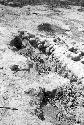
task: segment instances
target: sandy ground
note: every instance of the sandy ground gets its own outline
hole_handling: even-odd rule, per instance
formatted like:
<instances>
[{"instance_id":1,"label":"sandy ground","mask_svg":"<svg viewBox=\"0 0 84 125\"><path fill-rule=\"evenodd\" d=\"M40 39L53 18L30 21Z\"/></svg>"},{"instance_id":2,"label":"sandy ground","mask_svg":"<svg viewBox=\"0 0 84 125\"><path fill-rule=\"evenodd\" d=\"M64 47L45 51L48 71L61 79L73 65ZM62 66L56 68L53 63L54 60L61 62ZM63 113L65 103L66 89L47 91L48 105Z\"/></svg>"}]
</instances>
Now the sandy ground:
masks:
<instances>
[{"instance_id":1,"label":"sandy ground","mask_svg":"<svg viewBox=\"0 0 84 125\"><path fill-rule=\"evenodd\" d=\"M84 123L84 92L83 88L84 82L84 13L76 10L80 7L75 6L71 6L71 9L61 8L55 8L52 10L49 9L47 5L30 6L26 6L22 8L14 8L7 6L0 5L0 125L83 125ZM48 74L44 73L40 75L35 71L35 67L30 69L30 71L23 70L16 72L11 70L12 65L18 65L22 69L29 69L28 65L31 60L30 57L26 57L24 53L21 56L21 52L13 51L9 45L11 40L17 35L18 35L18 31L24 31L33 34L41 40L47 40L49 45L49 46L53 46L54 51L53 52L54 59L56 59L56 63L52 60L51 64L52 72L51 70ZM38 108L38 105L32 103L39 102L37 98L41 98L31 94L27 94L27 92L30 89L38 93L40 88L45 88L46 91L51 91L59 87L71 86L75 86L73 92L76 88L76 96L77 105L70 109L71 101L67 105L67 111L65 112L62 104L56 101L56 106L58 109L54 108L51 104L47 104L47 105L42 107L45 120L39 119L38 115L35 115L34 109ZM53 25L53 29L55 30L55 34L53 35L38 31L38 26L42 23L49 23ZM62 122L56 118L56 113L62 112L62 109L64 113L62 118ZM57 73L53 65L57 64ZM63 120L71 118L72 123L68 120ZM52 56L49 56L49 60L51 60ZM59 30L57 27L55 26L59 26ZM56 40L58 37L60 40ZM73 97L69 99L73 100ZM75 114L75 120L73 118ZM65 97L65 101L67 100Z\"/></svg>"}]
</instances>

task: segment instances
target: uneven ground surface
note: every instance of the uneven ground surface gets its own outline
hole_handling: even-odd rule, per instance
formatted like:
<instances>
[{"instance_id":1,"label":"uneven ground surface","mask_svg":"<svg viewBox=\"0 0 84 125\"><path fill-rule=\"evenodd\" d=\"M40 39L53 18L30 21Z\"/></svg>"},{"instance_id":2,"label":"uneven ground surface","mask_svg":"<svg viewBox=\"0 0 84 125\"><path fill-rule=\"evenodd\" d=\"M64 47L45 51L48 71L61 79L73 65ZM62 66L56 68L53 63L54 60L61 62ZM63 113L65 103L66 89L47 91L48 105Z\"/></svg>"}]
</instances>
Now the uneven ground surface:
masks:
<instances>
[{"instance_id":1,"label":"uneven ground surface","mask_svg":"<svg viewBox=\"0 0 84 125\"><path fill-rule=\"evenodd\" d=\"M84 125L84 13L76 10L80 8L76 6L71 6L71 8L62 8L58 7L58 8L49 9L47 5L27 6L21 8L17 7L15 8L7 6L0 5L0 125ZM47 29L45 25L47 25Z\"/></svg>"}]
</instances>

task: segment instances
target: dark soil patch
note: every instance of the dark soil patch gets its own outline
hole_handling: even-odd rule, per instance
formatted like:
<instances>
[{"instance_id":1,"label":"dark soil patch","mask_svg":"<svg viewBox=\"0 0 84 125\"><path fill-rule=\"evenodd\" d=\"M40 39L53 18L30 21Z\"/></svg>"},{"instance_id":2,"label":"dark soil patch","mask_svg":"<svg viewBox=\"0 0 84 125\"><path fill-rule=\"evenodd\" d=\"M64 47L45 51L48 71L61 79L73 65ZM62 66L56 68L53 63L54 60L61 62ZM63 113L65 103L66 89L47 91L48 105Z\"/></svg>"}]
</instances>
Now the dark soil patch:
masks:
<instances>
[{"instance_id":1,"label":"dark soil patch","mask_svg":"<svg viewBox=\"0 0 84 125\"><path fill-rule=\"evenodd\" d=\"M51 32L55 32L54 31L51 24L47 23L43 23L39 25L38 28L39 31Z\"/></svg>"}]
</instances>

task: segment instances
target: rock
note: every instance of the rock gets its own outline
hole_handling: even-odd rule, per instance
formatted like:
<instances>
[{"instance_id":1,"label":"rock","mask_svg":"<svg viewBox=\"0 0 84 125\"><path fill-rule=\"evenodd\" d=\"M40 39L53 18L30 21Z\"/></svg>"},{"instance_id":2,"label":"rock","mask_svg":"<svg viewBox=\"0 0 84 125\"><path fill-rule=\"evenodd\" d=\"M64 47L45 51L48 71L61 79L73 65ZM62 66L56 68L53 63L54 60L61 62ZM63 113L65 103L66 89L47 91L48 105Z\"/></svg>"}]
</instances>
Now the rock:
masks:
<instances>
[{"instance_id":1,"label":"rock","mask_svg":"<svg viewBox=\"0 0 84 125\"><path fill-rule=\"evenodd\" d=\"M35 38L30 38L29 42L30 42L31 45L35 48L37 48L37 43Z\"/></svg>"},{"instance_id":2,"label":"rock","mask_svg":"<svg viewBox=\"0 0 84 125\"><path fill-rule=\"evenodd\" d=\"M84 56L84 52L82 50L81 52L81 56Z\"/></svg>"},{"instance_id":3,"label":"rock","mask_svg":"<svg viewBox=\"0 0 84 125\"><path fill-rule=\"evenodd\" d=\"M13 65L11 68L12 71L19 71L20 69L19 70L18 65Z\"/></svg>"},{"instance_id":4,"label":"rock","mask_svg":"<svg viewBox=\"0 0 84 125\"><path fill-rule=\"evenodd\" d=\"M80 61L81 57L80 59L80 56L76 56L71 58L73 61Z\"/></svg>"},{"instance_id":5,"label":"rock","mask_svg":"<svg viewBox=\"0 0 84 125\"><path fill-rule=\"evenodd\" d=\"M35 35L30 33L27 33L29 40L31 38L35 38Z\"/></svg>"},{"instance_id":6,"label":"rock","mask_svg":"<svg viewBox=\"0 0 84 125\"><path fill-rule=\"evenodd\" d=\"M18 31L20 37L22 38L25 34L25 32L23 31Z\"/></svg>"},{"instance_id":7,"label":"rock","mask_svg":"<svg viewBox=\"0 0 84 125\"><path fill-rule=\"evenodd\" d=\"M12 41L11 39L10 46L14 47L18 50L22 49L22 39L18 36L16 36Z\"/></svg>"},{"instance_id":8,"label":"rock","mask_svg":"<svg viewBox=\"0 0 84 125\"><path fill-rule=\"evenodd\" d=\"M40 40L37 36L35 39L36 39L36 43L39 44L40 44L41 41Z\"/></svg>"},{"instance_id":9,"label":"rock","mask_svg":"<svg viewBox=\"0 0 84 125\"><path fill-rule=\"evenodd\" d=\"M58 37L52 40L55 42L61 41L62 40Z\"/></svg>"},{"instance_id":10,"label":"rock","mask_svg":"<svg viewBox=\"0 0 84 125\"><path fill-rule=\"evenodd\" d=\"M51 54L54 50L53 46L52 45L49 49L49 51Z\"/></svg>"},{"instance_id":11,"label":"rock","mask_svg":"<svg viewBox=\"0 0 84 125\"><path fill-rule=\"evenodd\" d=\"M46 47L44 47L43 45L38 48L40 49L38 50L43 51L41 52L45 54L46 50Z\"/></svg>"},{"instance_id":12,"label":"rock","mask_svg":"<svg viewBox=\"0 0 84 125\"><path fill-rule=\"evenodd\" d=\"M72 47L68 49L70 50L68 51L75 53L77 53L77 50L79 49Z\"/></svg>"},{"instance_id":13,"label":"rock","mask_svg":"<svg viewBox=\"0 0 84 125\"><path fill-rule=\"evenodd\" d=\"M84 12L84 9L82 8L78 9L79 12Z\"/></svg>"},{"instance_id":14,"label":"rock","mask_svg":"<svg viewBox=\"0 0 84 125\"><path fill-rule=\"evenodd\" d=\"M81 61L82 64L84 64L84 58L82 58Z\"/></svg>"},{"instance_id":15,"label":"rock","mask_svg":"<svg viewBox=\"0 0 84 125\"><path fill-rule=\"evenodd\" d=\"M49 47L46 48L46 52L48 55L49 51Z\"/></svg>"},{"instance_id":16,"label":"rock","mask_svg":"<svg viewBox=\"0 0 84 125\"><path fill-rule=\"evenodd\" d=\"M24 39L22 42L23 47L27 47L28 45L28 40Z\"/></svg>"}]
</instances>

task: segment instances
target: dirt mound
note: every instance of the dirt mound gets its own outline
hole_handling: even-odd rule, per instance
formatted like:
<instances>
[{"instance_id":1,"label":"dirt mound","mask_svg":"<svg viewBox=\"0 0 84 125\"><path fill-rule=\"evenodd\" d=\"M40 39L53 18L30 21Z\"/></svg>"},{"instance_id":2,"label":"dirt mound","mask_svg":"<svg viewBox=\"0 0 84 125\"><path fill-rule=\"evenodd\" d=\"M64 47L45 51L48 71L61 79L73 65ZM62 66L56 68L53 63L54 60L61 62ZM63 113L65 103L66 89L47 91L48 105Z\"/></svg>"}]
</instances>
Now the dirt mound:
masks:
<instances>
[{"instance_id":1,"label":"dirt mound","mask_svg":"<svg viewBox=\"0 0 84 125\"><path fill-rule=\"evenodd\" d=\"M42 23L44 24L40 24L38 27L38 30L41 31L50 32L54 32L53 28L52 30L52 25L48 23Z\"/></svg>"}]
</instances>

